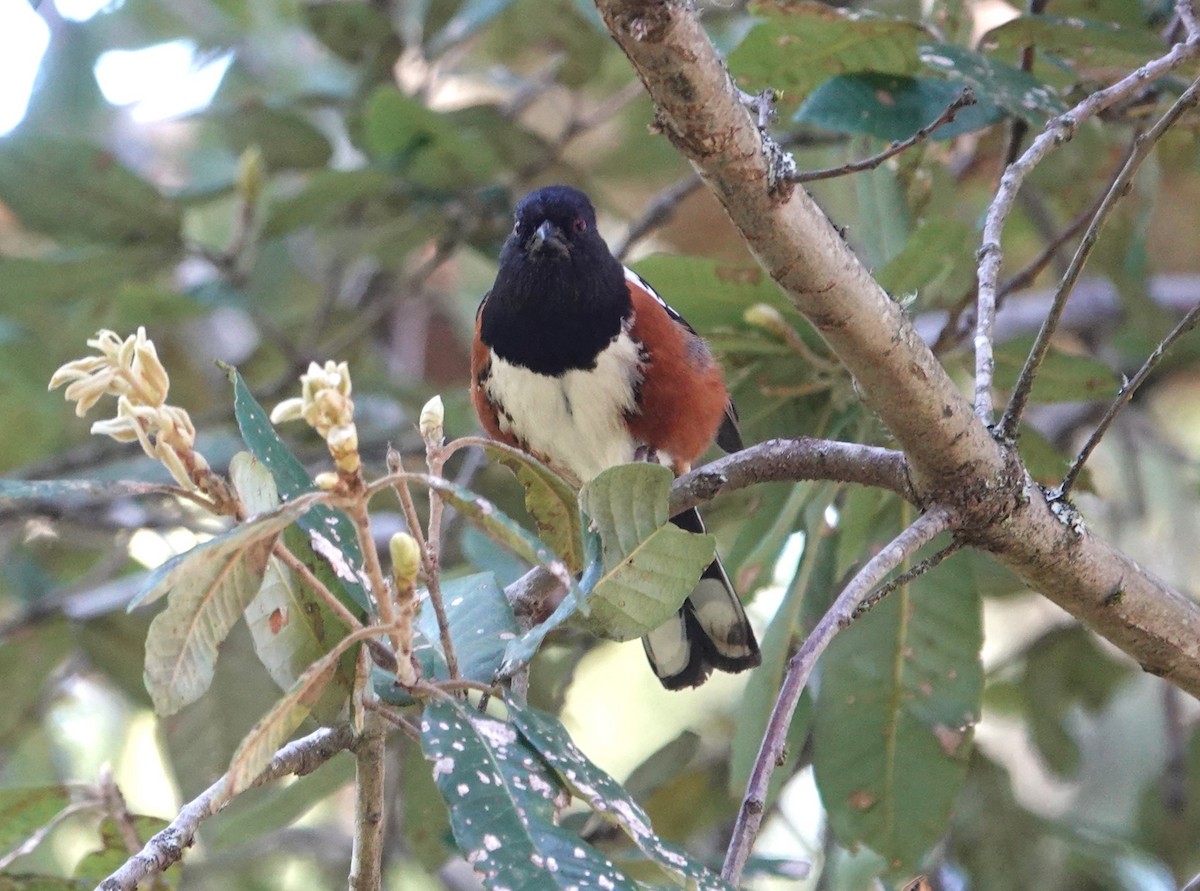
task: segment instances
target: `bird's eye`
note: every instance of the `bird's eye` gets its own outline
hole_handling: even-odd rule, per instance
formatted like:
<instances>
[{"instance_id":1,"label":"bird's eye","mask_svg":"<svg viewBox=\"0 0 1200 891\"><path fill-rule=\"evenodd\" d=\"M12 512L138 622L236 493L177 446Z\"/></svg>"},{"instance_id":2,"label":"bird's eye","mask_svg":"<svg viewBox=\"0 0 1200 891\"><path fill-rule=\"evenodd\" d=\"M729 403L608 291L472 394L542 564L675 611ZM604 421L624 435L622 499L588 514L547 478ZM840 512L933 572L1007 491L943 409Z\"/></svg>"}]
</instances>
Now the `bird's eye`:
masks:
<instances>
[{"instance_id":1,"label":"bird's eye","mask_svg":"<svg viewBox=\"0 0 1200 891\"><path fill-rule=\"evenodd\" d=\"M584 232L587 228L587 224L585 220L582 216L577 216L573 222L573 230L578 233Z\"/></svg>"}]
</instances>

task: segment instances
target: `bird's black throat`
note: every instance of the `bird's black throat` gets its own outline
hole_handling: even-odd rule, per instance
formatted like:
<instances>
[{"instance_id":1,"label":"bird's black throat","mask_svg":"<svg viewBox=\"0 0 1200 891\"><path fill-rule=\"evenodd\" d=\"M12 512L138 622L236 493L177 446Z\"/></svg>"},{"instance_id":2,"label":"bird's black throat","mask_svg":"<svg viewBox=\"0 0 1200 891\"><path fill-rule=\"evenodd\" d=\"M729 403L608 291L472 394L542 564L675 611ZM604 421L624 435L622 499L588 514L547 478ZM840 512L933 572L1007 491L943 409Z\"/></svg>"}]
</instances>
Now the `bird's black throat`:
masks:
<instances>
[{"instance_id":1,"label":"bird's black throat","mask_svg":"<svg viewBox=\"0 0 1200 891\"><path fill-rule=\"evenodd\" d=\"M480 335L483 342L505 361L545 375L559 375L569 370L594 368L598 354L618 335L632 308L623 268L598 237L573 245L569 255L529 255L515 237L503 249L498 275L482 309Z\"/></svg>"}]
</instances>

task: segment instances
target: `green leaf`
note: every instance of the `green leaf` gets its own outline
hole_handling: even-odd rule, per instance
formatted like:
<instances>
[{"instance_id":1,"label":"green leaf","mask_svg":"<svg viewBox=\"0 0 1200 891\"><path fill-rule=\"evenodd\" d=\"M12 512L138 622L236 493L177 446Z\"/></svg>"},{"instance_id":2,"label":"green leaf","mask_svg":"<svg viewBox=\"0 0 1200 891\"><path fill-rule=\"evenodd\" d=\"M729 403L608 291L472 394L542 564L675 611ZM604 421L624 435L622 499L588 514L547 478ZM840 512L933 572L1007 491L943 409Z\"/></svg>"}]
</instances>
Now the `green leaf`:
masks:
<instances>
[{"instance_id":1,"label":"green leaf","mask_svg":"<svg viewBox=\"0 0 1200 891\"><path fill-rule=\"evenodd\" d=\"M1120 387L1119 377L1107 364L1089 356L1069 354L1052 345L1037 373L1030 397L1030 402L1037 403L1106 400L1115 397ZM995 386L1011 390L1015 385L1033 342L1031 335L1014 339L998 346L995 352Z\"/></svg>"},{"instance_id":2,"label":"green leaf","mask_svg":"<svg viewBox=\"0 0 1200 891\"><path fill-rule=\"evenodd\" d=\"M1060 484L1069 466L1071 458L1037 430L1028 425L1022 425L1019 435L1018 445L1022 460L1033 479L1048 489ZM1075 489L1079 491L1095 492L1090 469L1085 465L1076 481Z\"/></svg>"},{"instance_id":3,"label":"green leaf","mask_svg":"<svg viewBox=\"0 0 1200 891\"><path fill-rule=\"evenodd\" d=\"M863 134L891 141L905 140L936 120L961 94L962 86L937 79L864 72L833 77L815 89L794 116L794 121L812 124L835 132ZM938 128L930 137L935 140L945 140L988 126L1004 117L1003 111L992 103L978 103L958 110L953 121Z\"/></svg>"},{"instance_id":4,"label":"green leaf","mask_svg":"<svg viewBox=\"0 0 1200 891\"><path fill-rule=\"evenodd\" d=\"M944 836L946 823L964 780L974 724L978 721L983 682L979 652L982 641L980 591L956 575L955 557L940 569L893 593L836 637L821 660L821 686L816 708L813 756L817 782L835 835L842 846L867 845L886 859L893 871L913 870L925 853Z\"/></svg>"},{"instance_id":5,"label":"green leaf","mask_svg":"<svg viewBox=\"0 0 1200 891\"><path fill-rule=\"evenodd\" d=\"M502 443L480 440L479 444L490 457L512 471L524 489L526 508L535 521L540 538L567 564L569 570L574 573L581 571L583 562L582 530L576 493L566 481L551 469L526 453Z\"/></svg>"},{"instance_id":6,"label":"green leaf","mask_svg":"<svg viewBox=\"0 0 1200 891\"><path fill-rule=\"evenodd\" d=\"M385 48L392 49L391 61L398 57L402 49L394 33L389 17L382 11L368 4L347 3L342 0L312 0L301 5L301 12L311 32L326 46L342 59L352 63L360 63L377 60Z\"/></svg>"},{"instance_id":7,"label":"green leaf","mask_svg":"<svg viewBox=\"0 0 1200 891\"><path fill-rule=\"evenodd\" d=\"M276 752L310 713L336 669L338 662L351 639L347 637L339 647L309 667L291 688L251 730L242 741L232 759L220 797L221 801L228 801L247 788L268 765Z\"/></svg>"},{"instance_id":8,"label":"green leaf","mask_svg":"<svg viewBox=\"0 0 1200 891\"><path fill-rule=\"evenodd\" d=\"M910 236L902 249L876 273L876 279L888 293L899 299L918 293L923 307L940 305L932 291L940 290L946 293L948 299L958 300L971 283L975 267L973 242L976 233L965 224L948 216L925 219Z\"/></svg>"},{"instance_id":9,"label":"green leaf","mask_svg":"<svg viewBox=\"0 0 1200 891\"><path fill-rule=\"evenodd\" d=\"M0 856L7 853L46 826L70 803L68 790L62 786L47 786L22 788L0 788Z\"/></svg>"},{"instance_id":10,"label":"green leaf","mask_svg":"<svg viewBox=\"0 0 1200 891\"><path fill-rule=\"evenodd\" d=\"M130 857L121 829L111 816L106 816L100 823L99 830L102 847L87 854L79 861L74 870L73 877L90 886L97 885L123 865ZM140 843L144 843L168 825L167 821L160 818L142 815L131 815L131 825ZM171 888L178 884L178 871L169 871L160 875Z\"/></svg>"},{"instance_id":11,"label":"green leaf","mask_svg":"<svg viewBox=\"0 0 1200 891\"><path fill-rule=\"evenodd\" d=\"M893 260L903 249L910 239L912 223L908 203L895 171L886 165L857 174L853 179L859 214L859 229L854 240L862 244L872 267L882 266Z\"/></svg>"},{"instance_id":12,"label":"green leaf","mask_svg":"<svg viewBox=\"0 0 1200 891\"><path fill-rule=\"evenodd\" d=\"M517 637L519 630L511 606L492 573L485 572L442 581L442 597L461 677L484 683L493 683L501 666L509 642ZM417 635L414 641L414 652L421 664L423 677L445 679L449 677L435 611L426 592L422 598L419 613L415 624ZM371 674L377 695L386 702L399 705L411 705L415 700L404 690L395 686L395 675L377 669Z\"/></svg>"},{"instance_id":13,"label":"green leaf","mask_svg":"<svg viewBox=\"0 0 1200 891\"><path fill-rule=\"evenodd\" d=\"M603 571L588 596L590 611L584 623L599 636L617 640L629 640L645 634L662 624L679 608L715 555L715 540L709 535L691 535L668 522L668 500L673 473L660 465L643 462L608 469L587 484L580 493L580 506L599 532L602 548Z\"/></svg>"},{"instance_id":14,"label":"green leaf","mask_svg":"<svg viewBox=\"0 0 1200 891\"><path fill-rule=\"evenodd\" d=\"M39 258L0 258L0 310L19 317L29 317L35 310L46 311L42 301L63 301L78 300L81 294L94 298L109 294L130 282L145 278L165 269L177 259L176 251L161 245L133 245L115 248L97 246L75 247L50 253Z\"/></svg>"},{"instance_id":15,"label":"green leaf","mask_svg":"<svg viewBox=\"0 0 1200 891\"><path fill-rule=\"evenodd\" d=\"M448 49L471 37L512 4L513 0L464 0L451 18L426 44L425 54L428 58L435 59Z\"/></svg>"},{"instance_id":16,"label":"green leaf","mask_svg":"<svg viewBox=\"0 0 1200 891\"><path fill-rule=\"evenodd\" d=\"M229 849L244 845L250 840L291 824L342 788L354 780L355 767L352 756L340 752L300 781L286 784L274 783L241 793L236 808L224 809L204 823L204 842L207 850ZM408 795L408 778L406 774L405 791Z\"/></svg>"},{"instance_id":17,"label":"green leaf","mask_svg":"<svg viewBox=\"0 0 1200 891\"><path fill-rule=\"evenodd\" d=\"M352 521L343 512L322 504L315 504L297 521L300 527L308 532L313 542L340 552L351 571L344 571L347 567L332 567L328 560L309 555L301 550L292 549L351 611L361 616L370 610L367 595L357 575L364 561ZM234 412L243 439L252 454L270 470L280 495L285 501L315 490L308 473L275 432L267 414L254 398L238 371L231 366L226 369L234 391Z\"/></svg>"},{"instance_id":18,"label":"green leaf","mask_svg":"<svg viewBox=\"0 0 1200 891\"><path fill-rule=\"evenodd\" d=\"M1045 53L1070 62L1074 67L1089 69L1112 67L1136 68L1164 51L1162 38L1144 29L1123 27L1115 22L1049 15L1021 15L984 34L980 41L980 47L985 50L1006 52L1015 62L1021 49L1027 46L1035 46L1039 54Z\"/></svg>"},{"instance_id":19,"label":"green leaf","mask_svg":"<svg viewBox=\"0 0 1200 891\"><path fill-rule=\"evenodd\" d=\"M365 109L364 134L365 147L373 158L394 165L410 180L430 188L461 190L464 185L487 182L501 168L485 137L479 131L457 127L452 115L437 112L392 86L381 86L368 98Z\"/></svg>"},{"instance_id":20,"label":"green leaf","mask_svg":"<svg viewBox=\"0 0 1200 891\"><path fill-rule=\"evenodd\" d=\"M263 238L274 238L303 227L325 222L354 202L384 194L395 182L393 175L384 171L372 169L356 170L324 170L315 172L299 192L287 198L274 198L270 203L262 231ZM337 6L348 6L344 2Z\"/></svg>"},{"instance_id":21,"label":"green leaf","mask_svg":"<svg viewBox=\"0 0 1200 891\"><path fill-rule=\"evenodd\" d=\"M6 138L0 145L0 199L27 227L64 240L129 244L151 242L177 244L180 238L181 210L149 184L125 168L111 153L87 142L37 135Z\"/></svg>"},{"instance_id":22,"label":"green leaf","mask_svg":"<svg viewBox=\"0 0 1200 891\"><path fill-rule=\"evenodd\" d=\"M255 652L274 681L284 690L288 690L308 667L331 650L350 631L317 594L277 557L271 555L258 593L246 608L244 615L254 643ZM273 478L262 463L244 451L230 461L230 478L240 498L252 514L270 510L277 506L278 498ZM331 681L321 701L313 708L321 721L333 721L348 702L354 666L344 666ZM315 561L304 533L290 525L284 533L284 544Z\"/></svg>"},{"instance_id":23,"label":"green leaf","mask_svg":"<svg viewBox=\"0 0 1200 891\"><path fill-rule=\"evenodd\" d=\"M590 589L603 570L601 560L599 536L590 532L584 536L585 564L582 585L573 584L549 617L509 643L500 672L504 676L510 676L519 668L533 659L547 635L561 626L577 613L588 614L590 608L583 592Z\"/></svg>"},{"instance_id":24,"label":"green leaf","mask_svg":"<svg viewBox=\"0 0 1200 891\"><path fill-rule=\"evenodd\" d=\"M633 264L632 268L640 275L699 331L706 332L719 327L741 327L746 309L758 303L766 303L777 309L792 321L800 318L775 283L756 263L726 262L682 255L654 254Z\"/></svg>"},{"instance_id":25,"label":"green leaf","mask_svg":"<svg viewBox=\"0 0 1200 891\"><path fill-rule=\"evenodd\" d=\"M437 699L427 702L421 725L422 749L433 766L432 775L450 812L451 825L460 850L488 888L511 888L526 891L588 887L601 887L622 891L637 891L638 886L619 871L612 861L575 835L556 824L559 782L511 724L483 715L456 701Z\"/></svg>"},{"instance_id":26,"label":"green leaf","mask_svg":"<svg viewBox=\"0 0 1200 891\"><path fill-rule=\"evenodd\" d=\"M847 12L816 2L784 2L780 0L760 0L751 4L751 13L766 19L750 32L729 58L729 67L741 83L760 89L765 85L784 90L786 100L800 100L832 75L863 71L902 74L912 73L918 68L917 47L930 40L930 33L912 20L885 17L868 12Z\"/></svg>"},{"instance_id":27,"label":"green leaf","mask_svg":"<svg viewBox=\"0 0 1200 891\"><path fill-rule=\"evenodd\" d=\"M172 488L164 485L125 480L111 481L99 481L70 479L58 480L38 480L0 479L0 505L7 506L4 502L20 500L42 500L75 505L98 499L105 500L146 495L174 495Z\"/></svg>"},{"instance_id":28,"label":"green leaf","mask_svg":"<svg viewBox=\"0 0 1200 891\"><path fill-rule=\"evenodd\" d=\"M1129 670L1104 653L1087 630L1077 626L1069 626L1048 631L1028 649L1018 684L1024 695L1029 732L1047 766L1056 773L1065 776L1073 776L1080 768L1081 752L1068 728L1078 708L1094 714L1104 708L1129 676Z\"/></svg>"},{"instance_id":29,"label":"green leaf","mask_svg":"<svg viewBox=\"0 0 1200 891\"><path fill-rule=\"evenodd\" d=\"M232 113L216 118L234 150L240 153L254 145L260 150L268 170L295 168L323 168L332 156L332 148L324 134L302 115L294 111L259 106L241 107Z\"/></svg>"},{"instance_id":30,"label":"green leaf","mask_svg":"<svg viewBox=\"0 0 1200 891\"><path fill-rule=\"evenodd\" d=\"M169 593L168 607L153 619L146 639L145 682L159 715L171 715L203 694L211 682L219 646L259 589L269 556L280 533L308 504L300 501L257 520L247 522L166 562L153 573L143 589L129 605L130 609Z\"/></svg>"},{"instance_id":31,"label":"green leaf","mask_svg":"<svg viewBox=\"0 0 1200 891\"><path fill-rule=\"evenodd\" d=\"M768 626L761 643L762 665L749 676L731 746L729 784L731 792L740 796L746 787L789 660L799 639L810 630L802 621L805 606L825 598L836 583L837 532L818 519L806 533L804 553L782 603ZM768 792L767 807L771 804L793 772L812 722L812 694L806 688L792 719L786 756L788 763L779 766L772 778Z\"/></svg>"},{"instance_id":32,"label":"green leaf","mask_svg":"<svg viewBox=\"0 0 1200 891\"><path fill-rule=\"evenodd\" d=\"M1023 119L1036 127L1041 127L1049 117L1066 112L1066 106L1054 90L1033 75L1015 66L973 50L950 44L928 44L920 47L920 59L924 65L955 81L961 81L971 86L980 100L1003 109L1012 115Z\"/></svg>"},{"instance_id":33,"label":"green leaf","mask_svg":"<svg viewBox=\"0 0 1200 891\"><path fill-rule=\"evenodd\" d=\"M88 891L84 883L60 877L28 874L0 874L0 891Z\"/></svg>"},{"instance_id":34,"label":"green leaf","mask_svg":"<svg viewBox=\"0 0 1200 891\"><path fill-rule=\"evenodd\" d=\"M731 887L718 876L689 856L682 848L664 841L655 834L647 815L619 783L589 760L575 745L564 727L554 717L520 707L510 700L506 700L510 721L556 774L559 782L589 805L596 813L619 826L643 854L678 879L679 884L691 888L731 891Z\"/></svg>"},{"instance_id":35,"label":"green leaf","mask_svg":"<svg viewBox=\"0 0 1200 891\"><path fill-rule=\"evenodd\" d=\"M465 519L474 524L492 538L507 547L527 562L545 567L565 584L575 586L565 563L556 556L546 544L501 511L489 500L457 484L439 478L425 477L424 483L437 492L440 497L459 511Z\"/></svg>"}]
</instances>

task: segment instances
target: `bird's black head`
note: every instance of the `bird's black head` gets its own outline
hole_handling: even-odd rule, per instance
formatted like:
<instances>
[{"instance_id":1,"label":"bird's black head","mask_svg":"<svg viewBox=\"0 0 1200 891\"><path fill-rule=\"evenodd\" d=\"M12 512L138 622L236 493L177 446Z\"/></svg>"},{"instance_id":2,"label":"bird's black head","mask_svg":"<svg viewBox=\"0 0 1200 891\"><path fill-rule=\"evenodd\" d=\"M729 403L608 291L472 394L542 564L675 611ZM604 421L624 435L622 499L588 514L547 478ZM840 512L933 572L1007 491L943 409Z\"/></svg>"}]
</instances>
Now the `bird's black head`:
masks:
<instances>
[{"instance_id":1,"label":"bird's black head","mask_svg":"<svg viewBox=\"0 0 1200 891\"><path fill-rule=\"evenodd\" d=\"M586 195L575 188L559 185L537 189L517 204L514 227L502 250L497 277L483 311L480 331L485 342L508 360L537 370L588 367L597 353L617 335L631 305L622 267L597 231L595 211Z\"/></svg>"}]
</instances>

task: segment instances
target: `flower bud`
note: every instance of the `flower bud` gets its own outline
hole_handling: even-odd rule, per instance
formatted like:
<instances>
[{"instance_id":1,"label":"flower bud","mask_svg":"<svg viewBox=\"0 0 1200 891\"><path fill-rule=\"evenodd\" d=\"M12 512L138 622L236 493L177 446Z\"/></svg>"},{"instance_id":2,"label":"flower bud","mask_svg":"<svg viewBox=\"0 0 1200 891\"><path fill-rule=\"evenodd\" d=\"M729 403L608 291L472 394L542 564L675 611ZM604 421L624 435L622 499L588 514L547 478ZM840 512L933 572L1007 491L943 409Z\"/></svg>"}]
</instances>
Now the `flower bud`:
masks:
<instances>
[{"instance_id":1,"label":"flower bud","mask_svg":"<svg viewBox=\"0 0 1200 891\"><path fill-rule=\"evenodd\" d=\"M791 327L779 311L774 307L765 303L759 303L751 306L744 311L743 318L747 324L764 330L776 336L786 338Z\"/></svg>"},{"instance_id":2,"label":"flower bud","mask_svg":"<svg viewBox=\"0 0 1200 891\"><path fill-rule=\"evenodd\" d=\"M414 537L406 532L396 532L389 541L389 548L392 562L393 576L395 580L397 591L408 591L414 587L421 558L420 548Z\"/></svg>"},{"instance_id":3,"label":"flower bud","mask_svg":"<svg viewBox=\"0 0 1200 891\"><path fill-rule=\"evenodd\" d=\"M246 204L254 206L260 199L264 180L265 166L263 153L258 145L251 145L244 150L239 158L236 181L236 187L239 195Z\"/></svg>"},{"instance_id":4,"label":"flower bud","mask_svg":"<svg viewBox=\"0 0 1200 891\"><path fill-rule=\"evenodd\" d=\"M436 395L425 404L420 413L418 426L422 437L427 445L438 446L444 441L444 405L440 395Z\"/></svg>"}]
</instances>

